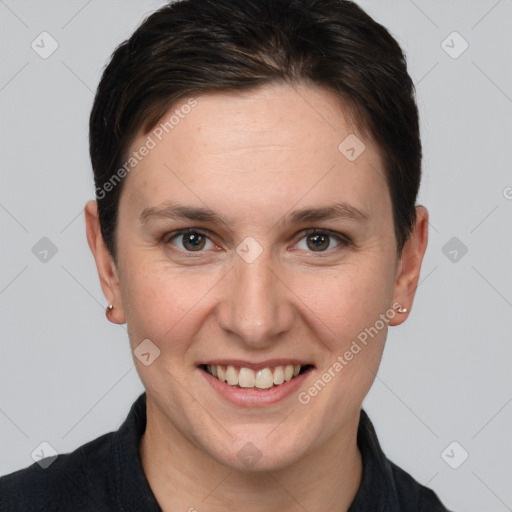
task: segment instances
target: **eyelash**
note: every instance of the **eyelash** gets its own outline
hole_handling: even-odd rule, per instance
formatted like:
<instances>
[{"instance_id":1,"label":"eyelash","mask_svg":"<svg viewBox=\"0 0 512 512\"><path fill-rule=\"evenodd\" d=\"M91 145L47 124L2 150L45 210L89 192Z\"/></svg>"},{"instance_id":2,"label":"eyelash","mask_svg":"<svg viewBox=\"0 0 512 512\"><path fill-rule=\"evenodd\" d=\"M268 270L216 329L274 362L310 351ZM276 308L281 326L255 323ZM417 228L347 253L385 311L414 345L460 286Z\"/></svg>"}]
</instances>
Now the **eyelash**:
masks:
<instances>
[{"instance_id":1,"label":"eyelash","mask_svg":"<svg viewBox=\"0 0 512 512\"><path fill-rule=\"evenodd\" d=\"M311 228L302 232L302 235L299 241L311 235L326 235L337 240L340 244L337 248L320 251L307 251L315 254L330 254L341 246L342 247L350 247L354 245L352 240L346 235L331 230L316 228ZM211 241L210 237L208 232L200 229L190 228L180 230L178 231L164 234L161 239L164 244L170 244L175 239L191 233L198 234L207 238ZM180 252L184 252L192 255L196 252L198 256L205 251L188 251L179 249L175 249Z\"/></svg>"}]
</instances>

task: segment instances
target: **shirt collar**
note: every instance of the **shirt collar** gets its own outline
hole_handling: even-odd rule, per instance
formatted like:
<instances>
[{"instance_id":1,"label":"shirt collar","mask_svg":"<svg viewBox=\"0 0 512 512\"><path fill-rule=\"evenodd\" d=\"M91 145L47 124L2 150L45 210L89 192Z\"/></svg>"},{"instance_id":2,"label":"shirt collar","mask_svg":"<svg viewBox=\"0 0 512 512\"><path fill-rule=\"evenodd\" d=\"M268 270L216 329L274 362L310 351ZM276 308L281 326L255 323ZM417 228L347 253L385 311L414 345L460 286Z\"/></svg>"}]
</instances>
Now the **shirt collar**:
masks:
<instances>
[{"instance_id":1,"label":"shirt collar","mask_svg":"<svg viewBox=\"0 0 512 512\"><path fill-rule=\"evenodd\" d=\"M144 391L133 404L125 421L114 435L109 460L109 472L111 478L113 509L122 512L162 512L152 491L143 470L139 447L141 438L145 431L146 425L146 394Z\"/></svg>"},{"instance_id":2,"label":"shirt collar","mask_svg":"<svg viewBox=\"0 0 512 512\"><path fill-rule=\"evenodd\" d=\"M112 497L115 509L124 512L162 512L150 487L143 470L139 448L141 439L146 427L146 393L144 392L134 402L126 419L119 429L113 436L109 461L109 474L111 479ZM365 411L361 408L357 437L357 442L362 457L363 469L361 483L348 512L354 512L379 511L382 503L393 504L398 502L391 465L381 449L374 427Z\"/></svg>"},{"instance_id":3,"label":"shirt collar","mask_svg":"<svg viewBox=\"0 0 512 512\"><path fill-rule=\"evenodd\" d=\"M382 450L377 437L373 424L365 411L361 408L357 437L357 443L362 456L363 472L360 486L352 503L347 512L364 512L371 511L376 512L382 510L383 503L398 507L398 500L391 465ZM398 510L396 507L391 510Z\"/></svg>"}]
</instances>

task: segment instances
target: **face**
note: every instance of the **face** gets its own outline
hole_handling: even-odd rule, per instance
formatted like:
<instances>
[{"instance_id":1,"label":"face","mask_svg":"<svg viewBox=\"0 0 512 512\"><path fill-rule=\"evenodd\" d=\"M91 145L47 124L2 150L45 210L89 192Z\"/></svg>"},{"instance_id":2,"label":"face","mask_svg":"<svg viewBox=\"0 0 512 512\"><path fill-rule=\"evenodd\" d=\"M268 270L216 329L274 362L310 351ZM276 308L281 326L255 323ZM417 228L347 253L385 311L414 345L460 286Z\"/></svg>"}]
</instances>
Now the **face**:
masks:
<instances>
[{"instance_id":1,"label":"face","mask_svg":"<svg viewBox=\"0 0 512 512\"><path fill-rule=\"evenodd\" d=\"M115 322L126 322L133 351L145 340L146 365L133 357L148 396L148 419L163 433L196 449L204 456L234 468L248 470L247 455L258 457L258 470L283 468L339 442L357 427L359 408L376 375L389 326L402 322L405 316L396 312L396 303L409 308L426 241L424 214L419 215L424 230L407 245L401 260L397 256L390 196L384 178L384 168L376 145L352 126L336 96L321 88L274 85L250 92L200 95L191 109L174 106L182 114L170 129L142 134L132 143L131 152L148 143L148 134L156 144L126 178L119 206L117 267L110 263L103 244L94 242L94 206L89 204L88 231L107 299L116 305ZM358 137L365 147L347 144L338 147L349 135Z\"/></svg>"}]
</instances>

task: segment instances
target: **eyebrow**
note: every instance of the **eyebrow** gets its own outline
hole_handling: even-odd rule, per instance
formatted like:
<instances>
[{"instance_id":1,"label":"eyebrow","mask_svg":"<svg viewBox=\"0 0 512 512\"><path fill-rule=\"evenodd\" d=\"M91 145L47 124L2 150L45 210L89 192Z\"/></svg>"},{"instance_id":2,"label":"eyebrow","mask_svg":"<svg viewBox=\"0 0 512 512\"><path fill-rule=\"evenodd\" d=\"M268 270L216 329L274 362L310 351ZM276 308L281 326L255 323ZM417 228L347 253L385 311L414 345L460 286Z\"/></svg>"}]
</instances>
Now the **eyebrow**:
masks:
<instances>
[{"instance_id":1,"label":"eyebrow","mask_svg":"<svg viewBox=\"0 0 512 512\"><path fill-rule=\"evenodd\" d=\"M141 212L139 219L141 223L145 223L152 219L188 220L206 222L214 224L224 224L230 231L228 219L208 208L185 205L177 203L163 203L162 205L146 208ZM315 222L340 218L362 221L368 219L369 215L362 210L343 202L338 202L333 204L317 208L306 208L293 211L285 215L276 225L283 226L290 224L297 224L309 222Z\"/></svg>"}]
</instances>

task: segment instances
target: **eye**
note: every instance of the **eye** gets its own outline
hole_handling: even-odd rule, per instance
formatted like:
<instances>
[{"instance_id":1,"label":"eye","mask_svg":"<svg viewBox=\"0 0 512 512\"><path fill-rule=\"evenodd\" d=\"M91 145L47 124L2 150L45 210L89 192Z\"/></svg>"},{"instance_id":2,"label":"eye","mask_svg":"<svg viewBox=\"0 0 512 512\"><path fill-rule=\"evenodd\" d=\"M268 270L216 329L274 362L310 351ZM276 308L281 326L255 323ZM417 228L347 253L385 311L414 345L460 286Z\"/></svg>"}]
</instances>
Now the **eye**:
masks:
<instances>
[{"instance_id":1,"label":"eye","mask_svg":"<svg viewBox=\"0 0 512 512\"><path fill-rule=\"evenodd\" d=\"M306 240L306 250L309 250L313 252L326 252L332 248L332 239L334 239L338 242L338 246L349 246L351 242L345 235L328 230L314 229L308 230L303 238Z\"/></svg>"},{"instance_id":2,"label":"eye","mask_svg":"<svg viewBox=\"0 0 512 512\"><path fill-rule=\"evenodd\" d=\"M193 229L187 229L169 235L164 237L164 242L171 245L174 240L181 240L180 248L188 252L201 252L205 247L208 241L212 246L214 245L207 235L207 234L199 230Z\"/></svg>"},{"instance_id":3,"label":"eye","mask_svg":"<svg viewBox=\"0 0 512 512\"><path fill-rule=\"evenodd\" d=\"M352 242L346 235L328 230L314 228L306 231L300 241L306 240L306 246L298 249L314 252L327 252L337 248L350 246ZM180 250L187 252L204 252L203 249L212 249L215 245L210 239L208 234L201 230L191 228L164 235L161 240L166 244L177 245ZM332 239L337 241L337 246L333 248ZM179 244L173 242L180 240ZM208 242L211 246L207 247Z\"/></svg>"}]
</instances>

